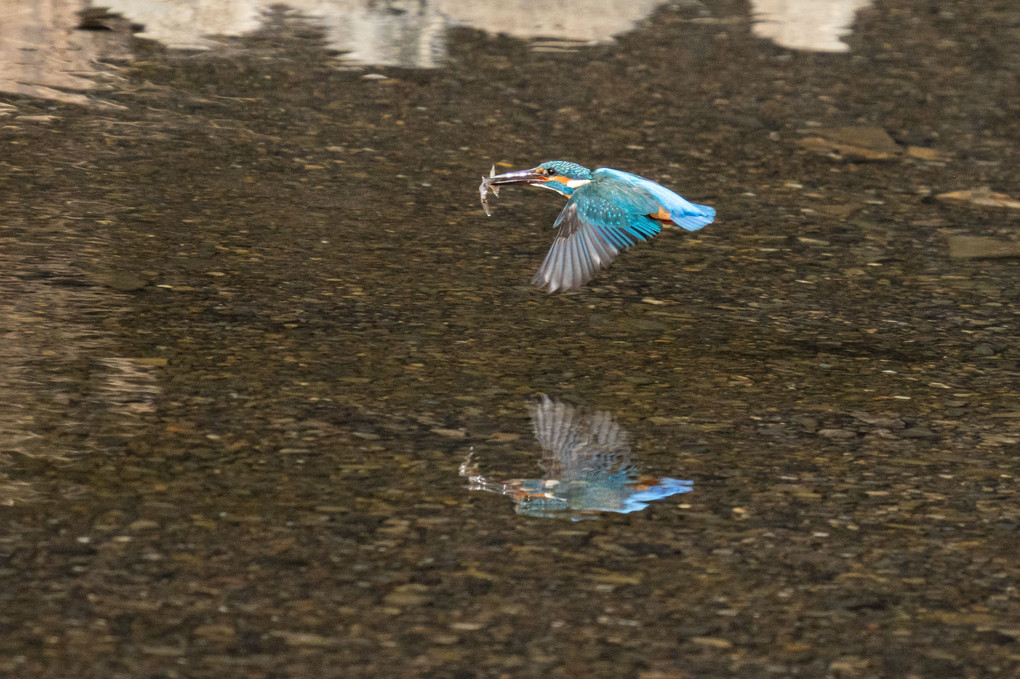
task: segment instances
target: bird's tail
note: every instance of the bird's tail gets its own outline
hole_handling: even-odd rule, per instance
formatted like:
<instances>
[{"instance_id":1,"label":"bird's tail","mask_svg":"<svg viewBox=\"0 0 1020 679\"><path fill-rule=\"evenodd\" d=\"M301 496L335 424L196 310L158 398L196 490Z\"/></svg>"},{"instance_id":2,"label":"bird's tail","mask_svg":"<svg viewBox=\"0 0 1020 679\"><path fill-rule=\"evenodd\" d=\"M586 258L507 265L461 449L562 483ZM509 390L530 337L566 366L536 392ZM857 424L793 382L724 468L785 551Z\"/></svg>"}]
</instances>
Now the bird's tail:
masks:
<instances>
[{"instance_id":1,"label":"bird's tail","mask_svg":"<svg viewBox=\"0 0 1020 679\"><path fill-rule=\"evenodd\" d=\"M695 231L714 221L716 212L713 207L689 203L681 210L672 212L670 217L673 222L684 229L690 231Z\"/></svg>"},{"instance_id":2,"label":"bird's tail","mask_svg":"<svg viewBox=\"0 0 1020 679\"><path fill-rule=\"evenodd\" d=\"M676 193L658 185L649 182L644 188L656 198L662 207L669 211L671 221L682 228L689 231L695 231L714 221L716 211L712 207L692 203Z\"/></svg>"}]
</instances>

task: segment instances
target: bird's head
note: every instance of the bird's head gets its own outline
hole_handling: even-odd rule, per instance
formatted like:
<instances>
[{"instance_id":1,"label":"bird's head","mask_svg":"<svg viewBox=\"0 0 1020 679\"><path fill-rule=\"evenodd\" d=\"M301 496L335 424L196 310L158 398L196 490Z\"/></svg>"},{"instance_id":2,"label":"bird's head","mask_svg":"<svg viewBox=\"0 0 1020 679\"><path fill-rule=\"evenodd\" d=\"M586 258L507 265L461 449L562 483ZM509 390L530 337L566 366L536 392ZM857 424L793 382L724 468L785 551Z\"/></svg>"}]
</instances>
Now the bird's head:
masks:
<instances>
[{"instance_id":1,"label":"bird's head","mask_svg":"<svg viewBox=\"0 0 1020 679\"><path fill-rule=\"evenodd\" d=\"M579 164L567 161L554 160L542 163L536 167L528 170L512 172L487 178L489 184L497 187L510 184L519 184L543 186L568 196L572 194L574 190L592 180L592 172Z\"/></svg>"}]
</instances>

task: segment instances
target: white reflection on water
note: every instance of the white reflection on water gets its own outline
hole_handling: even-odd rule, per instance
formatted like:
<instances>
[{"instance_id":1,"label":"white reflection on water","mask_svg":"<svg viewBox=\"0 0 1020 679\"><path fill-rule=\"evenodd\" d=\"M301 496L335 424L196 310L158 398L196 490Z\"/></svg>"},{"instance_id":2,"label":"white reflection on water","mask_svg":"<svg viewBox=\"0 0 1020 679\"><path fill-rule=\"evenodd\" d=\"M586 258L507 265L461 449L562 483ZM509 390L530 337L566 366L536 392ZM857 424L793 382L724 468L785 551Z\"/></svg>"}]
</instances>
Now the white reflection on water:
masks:
<instances>
[{"instance_id":1,"label":"white reflection on water","mask_svg":"<svg viewBox=\"0 0 1020 679\"><path fill-rule=\"evenodd\" d=\"M440 66L446 55L446 33L452 26L465 26L524 39L543 38L589 44L607 42L615 35L628 31L663 3L659 0L636 0L621 3L610 0L572 0L569 12L560 5L536 0L503 0L499 2L479 2L475 0L289 0L285 5L324 28L327 48L343 52L354 63L425 68ZM205 49L214 45L209 36L238 36L258 30L264 12L280 4L275 0L207 0L203 2L182 2L175 0L106 0L105 5L145 26L142 36L176 49Z\"/></svg>"},{"instance_id":2,"label":"white reflection on water","mask_svg":"<svg viewBox=\"0 0 1020 679\"><path fill-rule=\"evenodd\" d=\"M211 36L234 37L252 33L260 28L267 13L282 6L295 11L322 29L327 48L348 53L348 59L356 63L427 68L439 66L446 53L446 29L455 23L441 11L440 2L396 0L291 0L282 4L276 0L202 0L191 2L172 0L106 0L103 4L144 26L139 36L157 41L171 49L209 49L218 44Z\"/></svg>"},{"instance_id":3,"label":"white reflection on water","mask_svg":"<svg viewBox=\"0 0 1020 679\"><path fill-rule=\"evenodd\" d=\"M691 491L694 482L644 474L632 461L628 434L608 412L589 411L543 396L529 406L535 437L542 451L542 478L499 481L482 475L472 452L460 467L460 475L469 478L469 489L499 493L513 499L517 514L539 517L568 517L575 520L594 517L599 512L630 513L643 510L651 502Z\"/></svg>"},{"instance_id":4,"label":"white reflection on water","mask_svg":"<svg viewBox=\"0 0 1020 679\"><path fill-rule=\"evenodd\" d=\"M665 4L662 0L633 0L629 2L615 2L611 0L573 0L568 3L551 3L540 0L501 0L497 2L478 2L474 0L437 0L442 12L459 24L493 33L503 33L524 39L548 38L594 44L610 41L613 36L632 30L636 24L651 15L654 10Z\"/></svg>"},{"instance_id":5,"label":"white reflection on water","mask_svg":"<svg viewBox=\"0 0 1020 679\"><path fill-rule=\"evenodd\" d=\"M450 26L463 26L528 40L549 39L588 44L606 43L615 36L632 30L666 2L659 0L573 0L567 5L539 0L502 0L493 3L474 0L291 0L284 5L316 21L325 31L329 48L350 53L350 59L363 64L427 67L438 66L445 55L445 33ZM207 36L238 36L257 30L264 12L280 4L275 0L107 0L102 4L145 26L143 35L172 48L200 49L212 46ZM750 0L755 33L797 50L845 51L849 48L839 38L849 33L856 11L872 0ZM700 7L701 21L723 18L707 16L708 8Z\"/></svg>"},{"instance_id":6,"label":"white reflection on water","mask_svg":"<svg viewBox=\"0 0 1020 679\"><path fill-rule=\"evenodd\" d=\"M80 13L88 7L87 0L0 0L0 91L85 105L98 104L82 93L102 88L98 76L113 77L99 68L96 62L101 58L124 58L129 54L127 46L127 23L121 19L125 31L89 31L76 29L81 23Z\"/></svg>"},{"instance_id":7,"label":"white reflection on water","mask_svg":"<svg viewBox=\"0 0 1020 679\"><path fill-rule=\"evenodd\" d=\"M752 0L752 17L755 22L753 28L755 35L772 40L782 46L799 50L830 52L846 52L850 47L840 39L851 33L851 26L858 10L871 4L871 0Z\"/></svg>"},{"instance_id":8,"label":"white reflection on water","mask_svg":"<svg viewBox=\"0 0 1020 679\"><path fill-rule=\"evenodd\" d=\"M152 39L172 49L203 50L217 47L219 38L243 36L261 28L267 13L281 6L278 0L102 0L0 0L0 91L87 105L103 105L85 94L100 87L96 76L110 73L99 66L99 60L130 58L131 24L142 25L141 37ZM447 55L447 29L459 25L534 41L549 40L572 44L600 44L630 30L664 4L659 0L572 0L568 6L539 0L502 0L496 3L473 0L290 0L285 5L322 29L326 48L345 53L348 61L358 64L428 68L440 66ZM849 48L839 39L847 34L857 11L871 0L750 0L754 33L794 49L840 52ZM708 8L691 2L685 6L693 21L710 23L728 18L710 16ZM80 30L82 11L102 15L108 9L98 30Z\"/></svg>"}]
</instances>

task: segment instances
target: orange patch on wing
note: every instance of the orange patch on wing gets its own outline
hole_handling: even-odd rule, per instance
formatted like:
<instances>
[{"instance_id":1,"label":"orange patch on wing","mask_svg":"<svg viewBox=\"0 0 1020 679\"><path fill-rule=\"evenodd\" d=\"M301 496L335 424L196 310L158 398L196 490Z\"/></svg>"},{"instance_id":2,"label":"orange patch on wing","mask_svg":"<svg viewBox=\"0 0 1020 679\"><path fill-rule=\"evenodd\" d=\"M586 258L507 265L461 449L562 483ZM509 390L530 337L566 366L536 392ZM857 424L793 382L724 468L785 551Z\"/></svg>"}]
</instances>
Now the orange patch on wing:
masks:
<instances>
[{"instance_id":1,"label":"orange patch on wing","mask_svg":"<svg viewBox=\"0 0 1020 679\"><path fill-rule=\"evenodd\" d=\"M670 212L661 206L660 206L658 211L653 214L649 214L649 217L656 220L663 221L671 221Z\"/></svg>"}]
</instances>

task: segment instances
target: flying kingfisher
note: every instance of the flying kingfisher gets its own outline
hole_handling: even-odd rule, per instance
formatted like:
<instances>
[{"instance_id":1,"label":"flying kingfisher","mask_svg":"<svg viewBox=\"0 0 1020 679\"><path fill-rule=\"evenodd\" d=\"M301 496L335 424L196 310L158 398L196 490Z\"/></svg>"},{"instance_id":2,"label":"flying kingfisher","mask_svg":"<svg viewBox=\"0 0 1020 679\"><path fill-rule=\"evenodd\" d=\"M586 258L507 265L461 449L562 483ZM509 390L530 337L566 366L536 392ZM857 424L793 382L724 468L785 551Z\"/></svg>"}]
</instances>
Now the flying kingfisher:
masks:
<instances>
[{"instance_id":1,"label":"flying kingfisher","mask_svg":"<svg viewBox=\"0 0 1020 679\"><path fill-rule=\"evenodd\" d=\"M618 254L636 243L654 237L662 228L677 225L688 231L695 231L712 222L715 216L715 208L692 203L667 188L639 176L610 168L600 168L592 171L576 163L558 160L545 162L532 169L496 175L494 167L480 185L481 202L486 214L490 214L487 198L489 190L498 196L499 187L513 184L536 185L551 189L570 198L552 226L558 230L551 248L531 282L551 292L579 288L612 262Z\"/></svg>"}]
</instances>

